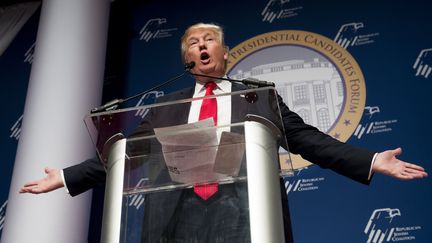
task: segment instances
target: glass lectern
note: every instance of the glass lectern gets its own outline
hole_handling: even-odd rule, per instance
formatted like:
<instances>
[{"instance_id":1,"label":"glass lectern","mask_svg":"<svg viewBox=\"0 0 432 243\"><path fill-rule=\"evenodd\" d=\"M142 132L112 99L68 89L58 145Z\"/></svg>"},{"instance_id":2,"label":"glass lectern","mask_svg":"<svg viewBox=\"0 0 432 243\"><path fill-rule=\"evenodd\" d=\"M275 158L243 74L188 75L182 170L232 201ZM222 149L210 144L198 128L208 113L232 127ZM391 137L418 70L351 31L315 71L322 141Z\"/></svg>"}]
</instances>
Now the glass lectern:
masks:
<instances>
[{"instance_id":1,"label":"glass lectern","mask_svg":"<svg viewBox=\"0 0 432 243\"><path fill-rule=\"evenodd\" d=\"M248 213L246 219L249 225L251 242L257 243L268 242L284 242L284 235L282 209L281 197L280 176L291 175L292 169L289 159L279 160L279 153L285 153L283 158L289 157L276 91L271 87L238 91L221 95L200 98L173 100L168 96L162 102L151 105L104 112L90 115L85 118L85 122L100 158L106 169L107 177L101 242L163 242L162 237L173 224L178 226L182 222L175 222L179 202L184 199L184 194L191 191L195 188L209 184L217 184L219 189L217 193L222 194L229 188L234 188L235 196L244 197L244 207ZM217 97L219 109L226 109L231 116L223 118L216 127L211 119L188 123L196 118L189 114L191 106L199 106L203 99ZM202 213L191 210L182 213L198 214Z\"/></svg>"}]
</instances>

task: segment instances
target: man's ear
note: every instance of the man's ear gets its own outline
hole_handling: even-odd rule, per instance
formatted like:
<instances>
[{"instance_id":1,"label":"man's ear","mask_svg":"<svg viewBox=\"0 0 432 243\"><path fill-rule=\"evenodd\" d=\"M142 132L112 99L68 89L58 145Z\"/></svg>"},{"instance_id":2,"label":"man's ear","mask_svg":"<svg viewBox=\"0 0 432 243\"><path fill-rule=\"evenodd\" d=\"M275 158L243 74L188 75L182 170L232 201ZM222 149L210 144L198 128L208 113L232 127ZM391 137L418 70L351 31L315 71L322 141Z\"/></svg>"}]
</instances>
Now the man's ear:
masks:
<instances>
[{"instance_id":1,"label":"man's ear","mask_svg":"<svg viewBox=\"0 0 432 243\"><path fill-rule=\"evenodd\" d=\"M225 46L224 51L225 49L224 54L224 60L227 61L228 59L229 47L227 46Z\"/></svg>"},{"instance_id":2,"label":"man's ear","mask_svg":"<svg viewBox=\"0 0 432 243\"><path fill-rule=\"evenodd\" d=\"M183 60L183 64L189 63L190 61L189 60L189 56L188 58L187 54L185 54Z\"/></svg>"}]
</instances>

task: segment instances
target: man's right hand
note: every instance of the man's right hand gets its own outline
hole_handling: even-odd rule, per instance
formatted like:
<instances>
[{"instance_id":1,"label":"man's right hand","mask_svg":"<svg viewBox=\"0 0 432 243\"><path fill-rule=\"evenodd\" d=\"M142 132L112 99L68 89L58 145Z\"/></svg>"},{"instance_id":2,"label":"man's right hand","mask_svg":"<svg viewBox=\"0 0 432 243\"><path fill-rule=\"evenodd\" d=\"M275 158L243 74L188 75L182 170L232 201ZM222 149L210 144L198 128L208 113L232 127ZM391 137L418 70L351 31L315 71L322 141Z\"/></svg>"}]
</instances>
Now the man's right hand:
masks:
<instances>
[{"instance_id":1,"label":"man's right hand","mask_svg":"<svg viewBox=\"0 0 432 243\"><path fill-rule=\"evenodd\" d=\"M49 192L65 186L61 177L60 170L46 167L44 172L48 175L44 178L39 180L26 183L19 191L21 193L29 193L36 194Z\"/></svg>"}]
</instances>

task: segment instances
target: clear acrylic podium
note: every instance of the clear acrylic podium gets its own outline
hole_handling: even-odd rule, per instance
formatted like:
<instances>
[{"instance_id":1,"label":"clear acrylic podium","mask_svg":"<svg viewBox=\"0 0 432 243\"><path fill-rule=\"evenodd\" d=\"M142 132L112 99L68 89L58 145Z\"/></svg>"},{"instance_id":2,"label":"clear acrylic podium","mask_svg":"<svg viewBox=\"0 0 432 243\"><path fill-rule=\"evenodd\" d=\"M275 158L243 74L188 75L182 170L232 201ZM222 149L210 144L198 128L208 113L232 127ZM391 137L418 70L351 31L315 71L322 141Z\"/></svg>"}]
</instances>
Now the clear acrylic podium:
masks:
<instances>
[{"instance_id":1,"label":"clear acrylic podium","mask_svg":"<svg viewBox=\"0 0 432 243\"><path fill-rule=\"evenodd\" d=\"M118 242L157 242L164 229L171 221L177 205L182 199L181 195L195 186L211 183L219 183L219 193L224 193L224 187L234 187L246 196L246 206L249 212L250 233L251 243L272 242L285 242L284 237L282 206L281 199L280 176L288 176L292 174L292 167L289 160L279 161L279 153L288 154L288 146L283 131L283 127L276 92L272 87L261 88L238 91L222 95L162 102L151 105L92 114L85 118L85 122L100 158L107 171L101 242L105 243ZM231 100L232 105L230 122L215 125L209 120L188 124L190 105L199 105L202 99L218 97L218 106L225 108L224 102ZM130 205L142 208L140 216ZM280 147L285 149L280 153Z\"/></svg>"}]
</instances>

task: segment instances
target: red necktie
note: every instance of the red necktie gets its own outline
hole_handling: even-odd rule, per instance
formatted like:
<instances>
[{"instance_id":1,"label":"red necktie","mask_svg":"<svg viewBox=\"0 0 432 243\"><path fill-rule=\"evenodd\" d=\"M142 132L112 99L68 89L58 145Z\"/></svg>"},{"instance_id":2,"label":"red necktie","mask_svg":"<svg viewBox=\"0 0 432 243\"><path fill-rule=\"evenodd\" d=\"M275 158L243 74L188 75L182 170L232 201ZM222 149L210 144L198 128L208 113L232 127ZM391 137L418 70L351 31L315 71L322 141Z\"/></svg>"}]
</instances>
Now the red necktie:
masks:
<instances>
[{"instance_id":1,"label":"red necktie","mask_svg":"<svg viewBox=\"0 0 432 243\"><path fill-rule=\"evenodd\" d=\"M204 99L202 103L200 111L199 120L202 120L207 118L212 117L215 125L217 124L217 98L210 98L208 99ZM194 192L204 200L206 200L212 196L212 195L218 191L218 183L210 183L203 185L194 185ZM210 81L205 84L206 91L205 96L214 95L213 90L217 87L214 81Z\"/></svg>"},{"instance_id":2,"label":"red necktie","mask_svg":"<svg viewBox=\"0 0 432 243\"><path fill-rule=\"evenodd\" d=\"M199 116L199 120L202 120L211 117L213 117L214 123L216 126L217 122L217 102L216 98L210 98L206 99L203 99L203 101L201 107ZM210 81L205 84L206 91L205 96L207 96L214 95L213 90L217 87L215 83L216 82Z\"/></svg>"}]
</instances>

